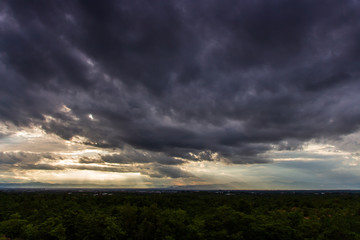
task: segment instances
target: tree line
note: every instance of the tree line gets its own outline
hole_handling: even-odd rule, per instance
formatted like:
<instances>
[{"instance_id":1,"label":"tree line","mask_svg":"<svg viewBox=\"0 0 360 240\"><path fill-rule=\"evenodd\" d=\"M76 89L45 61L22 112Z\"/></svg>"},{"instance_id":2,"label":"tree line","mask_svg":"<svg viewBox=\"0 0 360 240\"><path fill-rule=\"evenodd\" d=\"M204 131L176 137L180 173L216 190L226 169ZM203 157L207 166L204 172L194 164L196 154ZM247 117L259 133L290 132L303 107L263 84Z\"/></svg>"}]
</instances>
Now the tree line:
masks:
<instances>
[{"instance_id":1,"label":"tree line","mask_svg":"<svg viewBox=\"0 0 360 240\"><path fill-rule=\"evenodd\" d=\"M228 195L204 192L154 193L143 194L115 192L111 194L92 193L40 192L27 193L11 192L0 192L0 239L7 239L52 240L79 239L94 240L103 239L107 240L126 239L134 240L141 239L163 239L167 240L178 239L249 239L254 240L309 239L334 239L338 240L355 239L360 239L360 195L352 194L323 195L303 194L298 195L288 194L268 194L258 195L246 194Z\"/></svg>"}]
</instances>

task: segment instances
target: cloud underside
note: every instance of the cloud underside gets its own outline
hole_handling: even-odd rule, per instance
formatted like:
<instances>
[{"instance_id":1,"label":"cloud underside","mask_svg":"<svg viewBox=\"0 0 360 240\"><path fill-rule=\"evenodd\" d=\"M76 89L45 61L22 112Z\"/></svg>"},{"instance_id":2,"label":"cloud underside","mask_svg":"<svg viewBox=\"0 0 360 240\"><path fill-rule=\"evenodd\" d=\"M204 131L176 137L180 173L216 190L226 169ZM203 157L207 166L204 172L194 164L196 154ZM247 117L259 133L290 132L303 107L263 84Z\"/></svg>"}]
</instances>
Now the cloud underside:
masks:
<instances>
[{"instance_id":1,"label":"cloud underside","mask_svg":"<svg viewBox=\"0 0 360 240\"><path fill-rule=\"evenodd\" d=\"M80 165L71 168L91 168L103 171L122 171L120 164L141 164L137 171L149 176L188 177L192 175L178 167L186 162L207 161L224 161L230 163L263 163L272 161L264 153L273 150L279 151L296 149L310 139L327 139L331 141L358 130L360 121L360 69L360 38L359 3L355 1L162 1L147 2L143 1L42 1L35 3L15 0L0 2L0 122L21 127L35 126L67 140L106 149L121 149L122 153L105 155L90 159L85 157L79 160ZM2 164L22 168L61 170L65 166L40 164L30 156L25 164L17 158L2 154ZM108 164L101 167L90 166L97 163Z\"/></svg>"}]
</instances>

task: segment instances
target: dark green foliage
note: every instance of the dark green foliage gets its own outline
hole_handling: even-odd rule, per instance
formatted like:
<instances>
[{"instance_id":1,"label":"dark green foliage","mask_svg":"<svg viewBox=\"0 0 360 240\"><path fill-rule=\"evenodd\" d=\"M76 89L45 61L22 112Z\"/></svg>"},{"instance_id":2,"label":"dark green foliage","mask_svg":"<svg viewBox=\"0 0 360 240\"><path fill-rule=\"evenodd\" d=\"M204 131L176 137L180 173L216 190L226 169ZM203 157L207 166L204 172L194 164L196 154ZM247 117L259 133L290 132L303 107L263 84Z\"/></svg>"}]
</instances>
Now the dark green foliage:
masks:
<instances>
[{"instance_id":1,"label":"dark green foliage","mask_svg":"<svg viewBox=\"0 0 360 240\"><path fill-rule=\"evenodd\" d=\"M18 193L0 192L0 239L60 240L73 239L84 239L89 240L102 239L109 240L128 239L132 240L149 239L162 239L166 240L187 239L245 239L258 240L337 239L345 240L350 239L360 239L360 196L355 194L322 195L302 194L295 195L289 194L265 194L261 195L243 194L227 196L220 194L200 192L186 192L162 194L149 193L145 194L115 192L111 195L88 193L75 193L70 194L59 192Z\"/></svg>"}]
</instances>

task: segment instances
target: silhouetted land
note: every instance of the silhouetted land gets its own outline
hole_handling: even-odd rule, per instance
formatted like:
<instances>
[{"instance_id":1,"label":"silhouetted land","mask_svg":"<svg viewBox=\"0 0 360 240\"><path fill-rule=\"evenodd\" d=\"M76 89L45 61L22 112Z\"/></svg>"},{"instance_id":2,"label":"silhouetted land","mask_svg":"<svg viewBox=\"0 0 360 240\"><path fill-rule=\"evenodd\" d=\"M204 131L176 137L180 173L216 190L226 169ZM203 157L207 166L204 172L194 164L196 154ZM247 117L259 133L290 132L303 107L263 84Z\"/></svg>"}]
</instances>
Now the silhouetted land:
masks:
<instances>
[{"instance_id":1,"label":"silhouetted land","mask_svg":"<svg viewBox=\"0 0 360 240\"><path fill-rule=\"evenodd\" d=\"M0 193L0 239L143 239L263 239L334 239L338 240L355 239L360 239L360 191L175 191L158 189L146 190L137 189L131 190L58 189L54 190L24 189L2 189Z\"/></svg>"}]
</instances>

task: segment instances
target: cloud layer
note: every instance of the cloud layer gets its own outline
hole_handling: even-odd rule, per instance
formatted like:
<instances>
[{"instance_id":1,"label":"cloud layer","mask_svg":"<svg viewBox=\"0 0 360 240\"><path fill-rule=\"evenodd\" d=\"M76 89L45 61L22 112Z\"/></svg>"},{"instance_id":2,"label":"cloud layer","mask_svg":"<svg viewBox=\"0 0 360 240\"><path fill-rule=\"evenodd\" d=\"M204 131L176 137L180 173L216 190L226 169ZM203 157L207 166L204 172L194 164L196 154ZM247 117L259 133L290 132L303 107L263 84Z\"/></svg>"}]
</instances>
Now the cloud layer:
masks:
<instances>
[{"instance_id":1,"label":"cloud layer","mask_svg":"<svg viewBox=\"0 0 360 240\"><path fill-rule=\"evenodd\" d=\"M109 163L151 163L152 175L179 177L192 175L174 166L188 161L216 161L220 159L230 163L262 163L272 161L264 153L271 150L292 150L312 139L334 140L358 130L360 122L360 18L360 10L358 1L218 1L78 1L25 1L16 0L0 2L0 121L22 127L37 126L64 139L102 148L129 149L134 152L121 155L102 156L101 161ZM17 161L15 157L5 156L5 161Z\"/></svg>"}]
</instances>

